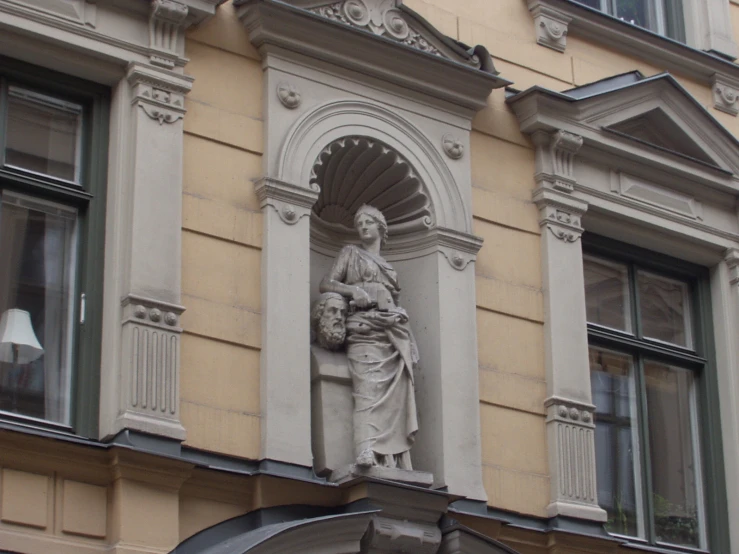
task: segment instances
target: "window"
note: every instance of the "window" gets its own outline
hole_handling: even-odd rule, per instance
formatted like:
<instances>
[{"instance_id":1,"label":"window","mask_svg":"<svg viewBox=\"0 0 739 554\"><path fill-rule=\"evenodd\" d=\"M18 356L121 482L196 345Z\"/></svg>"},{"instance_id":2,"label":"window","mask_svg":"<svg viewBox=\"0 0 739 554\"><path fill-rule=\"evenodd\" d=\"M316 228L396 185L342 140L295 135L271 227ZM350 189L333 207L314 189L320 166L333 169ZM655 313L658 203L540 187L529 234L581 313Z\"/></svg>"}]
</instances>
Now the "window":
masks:
<instances>
[{"instance_id":1,"label":"window","mask_svg":"<svg viewBox=\"0 0 739 554\"><path fill-rule=\"evenodd\" d=\"M107 96L104 88L36 68L0 59L0 261L0 418L88 434L94 432L97 407L100 321L93 306L99 306L102 279L101 254L104 231L104 186L106 146Z\"/></svg>"},{"instance_id":2,"label":"window","mask_svg":"<svg viewBox=\"0 0 739 554\"><path fill-rule=\"evenodd\" d=\"M589 249L584 257L584 270L592 395L595 406L595 439L598 497L599 503L608 514L607 529L611 533L643 539L648 542L706 549L708 544L703 482L701 437L701 382L708 368L698 315L701 310L700 284L705 275L700 269L677 263L649 263L653 258L615 257L605 250Z\"/></svg>"},{"instance_id":3,"label":"window","mask_svg":"<svg viewBox=\"0 0 739 554\"><path fill-rule=\"evenodd\" d=\"M580 3L613 16L621 20L646 29L681 42L686 42L684 18L681 0L575 0Z\"/></svg>"}]
</instances>

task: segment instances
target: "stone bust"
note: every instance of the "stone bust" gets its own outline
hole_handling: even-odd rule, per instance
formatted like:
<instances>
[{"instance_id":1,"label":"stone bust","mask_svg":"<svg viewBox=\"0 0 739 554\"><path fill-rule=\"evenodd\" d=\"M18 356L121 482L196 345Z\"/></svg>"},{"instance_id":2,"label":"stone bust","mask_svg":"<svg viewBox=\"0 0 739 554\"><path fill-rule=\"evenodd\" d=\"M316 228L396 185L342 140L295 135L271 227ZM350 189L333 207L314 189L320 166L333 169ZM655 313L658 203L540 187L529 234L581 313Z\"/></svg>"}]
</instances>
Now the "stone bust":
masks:
<instances>
[{"instance_id":1,"label":"stone bust","mask_svg":"<svg viewBox=\"0 0 739 554\"><path fill-rule=\"evenodd\" d=\"M314 304L311 311L311 329L314 333L318 345L325 349L335 351L343 348L346 335L347 302L339 293L328 292L320 295Z\"/></svg>"},{"instance_id":2,"label":"stone bust","mask_svg":"<svg viewBox=\"0 0 739 554\"><path fill-rule=\"evenodd\" d=\"M348 245L341 250L330 271L322 280L319 287L324 296L332 293L348 300L346 323L346 349L354 399L353 428L356 465L360 467L378 466L412 470L410 451L418 429L414 387L414 369L418 361L417 347L409 326L408 314L397 304L400 290L396 271L379 253L387 238L387 223L382 213L374 207L363 205L356 212L354 223L361 245ZM330 297L326 296L325 306L329 305Z\"/></svg>"}]
</instances>

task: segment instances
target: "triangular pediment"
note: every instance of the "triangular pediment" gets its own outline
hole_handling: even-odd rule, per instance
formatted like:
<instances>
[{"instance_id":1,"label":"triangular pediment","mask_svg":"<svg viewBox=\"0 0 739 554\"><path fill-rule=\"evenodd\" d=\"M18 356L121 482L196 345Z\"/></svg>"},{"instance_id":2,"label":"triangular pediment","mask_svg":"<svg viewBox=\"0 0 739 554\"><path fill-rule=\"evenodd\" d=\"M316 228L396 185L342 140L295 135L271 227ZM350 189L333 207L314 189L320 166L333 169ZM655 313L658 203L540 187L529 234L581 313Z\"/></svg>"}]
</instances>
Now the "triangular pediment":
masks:
<instances>
[{"instance_id":1,"label":"triangular pediment","mask_svg":"<svg viewBox=\"0 0 739 554\"><path fill-rule=\"evenodd\" d=\"M287 3L334 22L390 40L416 50L491 73L496 74L489 54L481 47L471 48L455 40L445 36L415 11L403 5L401 0L304 0L285 0Z\"/></svg>"},{"instance_id":2,"label":"triangular pediment","mask_svg":"<svg viewBox=\"0 0 739 554\"><path fill-rule=\"evenodd\" d=\"M664 164L672 163L698 167L706 170L739 177L739 143L680 83L667 73L645 78L640 72L632 72L561 92L556 92L536 87L519 93L509 98L508 102L522 119L522 130L529 132L539 129L561 129L583 136L585 143L604 151L621 151L625 157L660 160Z\"/></svg>"}]
</instances>

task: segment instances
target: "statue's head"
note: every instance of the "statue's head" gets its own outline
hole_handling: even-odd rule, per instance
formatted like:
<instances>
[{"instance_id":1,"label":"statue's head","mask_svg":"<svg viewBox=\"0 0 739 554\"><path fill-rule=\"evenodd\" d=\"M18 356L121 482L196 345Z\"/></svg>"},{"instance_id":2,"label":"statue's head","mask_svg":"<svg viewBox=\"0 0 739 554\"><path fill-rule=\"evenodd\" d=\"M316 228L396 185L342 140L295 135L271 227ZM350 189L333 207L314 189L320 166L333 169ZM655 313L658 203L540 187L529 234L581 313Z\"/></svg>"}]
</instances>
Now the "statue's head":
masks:
<instances>
[{"instance_id":1,"label":"statue's head","mask_svg":"<svg viewBox=\"0 0 739 554\"><path fill-rule=\"evenodd\" d=\"M359 232L358 224L361 216L367 217L373 220L377 224L382 246L387 242L387 223L384 216L380 210L370 205L364 204L356 211L354 218L354 226Z\"/></svg>"},{"instance_id":2,"label":"statue's head","mask_svg":"<svg viewBox=\"0 0 739 554\"><path fill-rule=\"evenodd\" d=\"M346 326L345 322L347 311L347 303L344 297L337 293L332 292L328 292L320 295L313 305L311 312L311 328L315 333L318 345L329 350L337 350L343 345L346 334Z\"/></svg>"}]
</instances>

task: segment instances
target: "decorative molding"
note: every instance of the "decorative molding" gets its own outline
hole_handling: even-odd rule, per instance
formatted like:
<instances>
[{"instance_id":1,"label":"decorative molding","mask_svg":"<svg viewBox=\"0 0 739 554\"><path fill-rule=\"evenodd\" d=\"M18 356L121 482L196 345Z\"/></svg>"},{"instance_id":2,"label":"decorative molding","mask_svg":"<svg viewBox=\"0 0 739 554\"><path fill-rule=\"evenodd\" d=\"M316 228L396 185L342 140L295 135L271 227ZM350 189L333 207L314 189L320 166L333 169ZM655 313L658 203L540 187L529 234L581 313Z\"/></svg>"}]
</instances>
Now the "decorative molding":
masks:
<instances>
[{"instance_id":1,"label":"decorative molding","mask_svg":"<svg viewBox=\"0 0 739 554\"><path fill-rule=\"evenodd\" d=\"M124 357L128 366L128 386L119 392L124 396L124 409L140 416L168 419L178 423L179 411L180 335L182 330L178 325L180 315L184 312L184 307L136 295L128 294L121 302L123 316L122 321L124 340Z\"/></svg>"},{"instance_id":2,"label":"decorative molding","mask_svg":"<svg viewBox=\"0 0 739 554\"><path fill-rule=\"evenodd\" d=\"M548 183L551 188L565 192L572 192L576 183L574 172L574 157L583 144L583 137L563 130L558 130L552 134L544 131L535 131L531 136L533 141L537 148L536 153L536 170L535 177L537 184Z\"/></svg>"},{"instance_id":3,"label":"decorative molding","mask_svg":"<svg viewBox=\"0 0 739 554\"><path fill-rule=\"evenodd\" d=\"M406 520L394 519L373 515L369 527L363 541L369 548L370 552L383 553L412 552L416 554L432 554L436 553L441 542L441 532L437 525L426 523L422 523Z\"/></svg>"},{"instance_id":4,"label":"decorative molding","mask_svg":"<svg viewBox=\"0 0 739 554\"><path fill-rule=\"evenodd\" d=\"M532 199L540 210L539 223L541 227L546 227L555 237L566 242L576 242L584 230L581 224L581 216L587 211L588 203L556 189L545 187L540 187L532 194Z\"/></svg>"},{"instance_id":5,"label":"decorative molding","mask_svg":"<svg viewBox=\"0 0 739 554\"><path fill-rule=\"evenodd\" d=\"M539 0L529 0L528 6L534 18L535 30L538 44L560 52L564 52L566 45L566 39L568 31L568 26L572 18L558 10L551 7L543 3Z\"/></svg>"},{"instance_id":6,"label":"decorative molding","mask_svg":"<svg viewBox=\"0 0 739 554\"><path fill-rule=\"evenodd\" d=\"M674 213L684 218L703 222L703 204L693 196L672 190L620 172L613 172L611 192L634 202L631 203L641 205L646 204L665 211ZM636 206L639 210L642 206Z\"/></svg>"},{"instance_id":7,"label":"decorative molding","mask_svg":"<svg viewBox=\"0 0 739 554\"><path fill-rule=\"evenodd\" d=\"M283 222L289 225L295 225L301 218L310 216L312 207L318 198L320 187L312 183L309 188L302 187L274 179L265 177L258 180L255 184L255 190L263 210L267 205L275 210Z\"/></svg>"},{"instance_id":8,"label":"decorative molding","mask_svg":"<svg viewBox=\"0 0 739 554\"><path fill-rule=\"evenodd\" d=\"M739 285L739 249L735 248L728 248L724 254L724 260L727 265L729 272L729 277L731 285Z\"/></svg>"},{"instance_id":9,"label":"decorative molding","mask_svg":"<svg viewBox=\"0 0 739 554\"><path fill-rule=\"evenodd\" d=\"M277 87L276 93L281 103L288 109L296 109L301 103L302 98L300 93L296 86L285 83L280 83Z\"/></svg>"},{"instance_id":10,"label":"decorative molding","mask_svg":"<svg viewBox=\"0 0 739 554\"><path fill-rule=\"evenodd\" d=\"M717 73L713 75L712 84L712 88L714 103L716 109L729 114L735 116L739 113L739 79L734 79L724 74Z\"/></svg>"},{"instance_id":11,"label":"decorative molding","mask_svg":"<svg viewBox=\"0 0 739 554\"><path fill-rule=\"evenodd\" d=\"M457 160L462 158L464 154L464 146L460 140L452 135L448 133L443 135L442 140L442 145L445 153L452 159Z\"/></svg>"},{"instance_id":12,"label":"decorative molding","mask_svg":"<svg viewBox=\"0 0 739 554\"><path fill-rule=\"evenodd\" d=\"M149 36L151 53L150 60L152 64L170 69L174 67L180 48L181 36L184 30L189 8L184 4L175 0L153 0L149 20Z\"/></svg>"},{"instance_id":13,"label":"decorative molding","mask_svg":"<svg viewBox=\"0 0 739 554\"><path fill-rule=\"evenodd\" d=\"M396 0L346 0L328 5L316 7L308 10L318 15L356 28L367 30L378 36L384 36L421 51L438 56L444 57L442 53L426 38L419 32L410 26L403 12L396 7Z\"/></svg>"},{"instance_id":14,"label":"decorative molding","mask_svg":"<svg viewBox=\"0 0 739 554\"><path fill-rule=\"evenodd\" d=\"M186 111L184 105L184 96L191 88L192 78L183 75L167 73L160 73L157 69L139 64L131 64L128 71L127 78L132 90L131 104L140 107L150 118L158 121L160 125L164 123L173 123L183 118Z\"/></svg>"},{"instance_id":15,"label":"decorative molding","mask_svg":"<svg viewBox=\"0 0 739 554\"><path fill-rule=\"evenodd\" d=\"M553 477L553 493L555 497L550 508L550 516L559 515L577 514L578 511L601 512L600 518L592 518L605 521L605 512L598 507L595 456L594 422L593 417L595 406L558 397L550 397L545 402L549 442L550 456L556 456L557 465L553 469L556 473Z\"/></svg>"}]
</instances>

